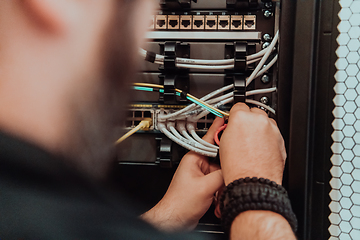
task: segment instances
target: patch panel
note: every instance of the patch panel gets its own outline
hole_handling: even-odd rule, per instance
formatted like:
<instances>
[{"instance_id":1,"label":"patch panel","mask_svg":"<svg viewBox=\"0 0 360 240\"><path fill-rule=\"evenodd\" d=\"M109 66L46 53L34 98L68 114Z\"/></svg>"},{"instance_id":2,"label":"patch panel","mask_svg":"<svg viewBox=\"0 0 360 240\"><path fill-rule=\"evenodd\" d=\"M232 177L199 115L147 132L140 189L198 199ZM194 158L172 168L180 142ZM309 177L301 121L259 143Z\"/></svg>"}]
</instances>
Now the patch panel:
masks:
<instances>
[{"instance_id":1,"label":"patch panel","mask_svg":"<svg viewBox=\"0 0 360 240\"><path fill-rule=\"evenodd\" d=\"M155 20L155 29L161 30L166 29L167 29L167 15L156 15Z\"/></svg>"},{"instance_id":2,"label":"patch panel","mask_svg":"<svg viewBox=\"0 0 360 240\"><path fill-rule=\"evenodd\" d=\"M180 22L179 15L168 15L168 19L167 23L168 28L167 29L171 30L175 30L179 29L180 25Z\"/></svg>"},{"instance_id":3,"label":"patch panel","mask_svg":"<svg viewBox=\"0 0 360 240\"><path fill-rule=\"evenodd\" d=\"M218 18L218 30L230 30L230 16L228 15L219 15Z\"/></svg>"},{"instance_id":4,"label":"patch panel","mask_svg":"<svg viewBox=\"0 0 360 240\"><path fill-rule=\"evenodd\" d=\"M243 28L243 16L241 15L231 15L231 20L230 29L233 30L242 30Z\"/></svg>"},{"instance_id":5,"label":"patch panel","mask_svg":"<svg viewBox=\"0 0 360 240\"><path fill-rule=\"evenodd\" d=\"M188 15L181 15L180 18L180 29L184 30L188 30L192 29L192 24L193 20L192 16Z\"/></svg>"},{"instance_id":6,"label":"patch panel","mask_svg":"<svg viewBox=\"0 0 360 240\"><path fill-rule=\"evenodd\" d=\"M216 15L206 15L205 18L205 29L208 30L217 30L217 26L218 18Z\"/></svg>"},{"instance_id":7,"label":"patch panel","mask_svg":"<svg viewBox=\"0 0 360 240\"><path fill-rule=\"evenodd\" d=\"M193 16L193 21L192 28L195 30L203 30L205 27L204 20L205 22L205 16L203 15L196 15L198 16Z\"/></svg>"},{"instance_id":8,"label":"patch panel","mask_svg":"<svg viewBox=\"0 0 360 240\"><path fill-rule=\"evenodd\" d=\"M149 29L164 30L216 30L234 31L245 30L255 30L257 26L256 15L213 15L208 15L155 15L155 21L153 17L150 24Z\"/></svg>"},{"instance_id":9,"label":"patch panel","mask_svg":"<svg viewBox=\"0 0 360 240\"><path fill-rule=\"evenodd\" d=\"M244 22L243 25L243 30L255 30L256 28L256 16L254 15L244 15L243 18L244 19L243 22Z\"/></svg>"}]
</instances>

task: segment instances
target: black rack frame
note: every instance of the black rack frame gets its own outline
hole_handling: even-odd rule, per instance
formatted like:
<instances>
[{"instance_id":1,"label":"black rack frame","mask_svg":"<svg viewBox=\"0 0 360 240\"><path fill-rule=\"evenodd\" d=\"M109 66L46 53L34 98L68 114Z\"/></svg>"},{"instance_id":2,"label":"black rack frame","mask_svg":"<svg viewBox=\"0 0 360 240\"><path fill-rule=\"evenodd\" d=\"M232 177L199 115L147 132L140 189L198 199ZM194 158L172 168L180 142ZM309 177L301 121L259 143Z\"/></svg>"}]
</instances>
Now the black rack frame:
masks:
<instances>
[{"instance_id":1,"label":"black rack frame","mask_svg":"<svg viewBox=\"0 0 360 240\"><path fill-rule=\"evenodd\" d=\"M330 160L332 153L330 148L332 143L331 135L333 130L331 124L333 120L332 111L334 107L332 101L335 95L333 88L335 84L334 75L336 71L335 65L336 57L335 53L337 46L336 39L338 32L336 27L339 21L337 17L340 7L337 1L303 0L305 1L282 1L280 28L281 32L279 83L279 98L278 123L287 144L288 154L288 161L285 173L284 184L288 190L291 201L299 222L298 239L327 239L331 236L328 231L330 224L327 218L330 214L329 205L330 201L329 193L331 189L329 182L331 178L330 172L331 164ZM286 79L293 79L287 82Z\"/></svg>"}]
</instances>

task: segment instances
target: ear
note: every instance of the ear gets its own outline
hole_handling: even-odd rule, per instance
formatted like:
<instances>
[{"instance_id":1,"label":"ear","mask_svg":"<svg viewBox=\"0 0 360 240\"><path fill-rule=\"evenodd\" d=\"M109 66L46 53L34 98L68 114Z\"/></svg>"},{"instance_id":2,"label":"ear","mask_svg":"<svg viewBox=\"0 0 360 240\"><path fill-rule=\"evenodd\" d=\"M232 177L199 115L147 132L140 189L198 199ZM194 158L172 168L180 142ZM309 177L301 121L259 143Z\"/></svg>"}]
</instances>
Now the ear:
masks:
<instances>
[{"instance_id":1,"label":"ear","mask_svg":"<svg viewBox=\"0 0 360 240\"><path fill-rule=\"evenodd\" d=\"M69 20L72 21L68 18L70 12L74 13L74 9L69 9L75 7L75 4L71 4L71 2L67 0L24 0L21 1L26 11L35 23L40 27L49 31L56 33L60 33L66 30L67 25L69 24Z\"/></svg>"}]
</instances>

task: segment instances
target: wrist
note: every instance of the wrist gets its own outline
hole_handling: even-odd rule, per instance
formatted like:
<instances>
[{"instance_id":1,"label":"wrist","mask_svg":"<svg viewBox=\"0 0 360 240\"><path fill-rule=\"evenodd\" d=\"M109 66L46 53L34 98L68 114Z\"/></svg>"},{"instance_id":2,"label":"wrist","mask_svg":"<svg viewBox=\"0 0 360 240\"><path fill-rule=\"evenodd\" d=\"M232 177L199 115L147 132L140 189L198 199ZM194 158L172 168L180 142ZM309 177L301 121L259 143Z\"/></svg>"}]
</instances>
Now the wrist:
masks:
<instances>
[{"instance_id":1,"label":"wrist","mask_svg":"<svg viewBox=\"0 0 360 240\"><path fill-rule=\"evenodd\" d=\"M145 213L140 216L143 220L147 222L156 228L161 231L168 232L174 232L188 230L187 226L185 226L185 224L182 220L180 216L177 216L174 209L169 206L161 200L161 201L157 203L154 207Z\"/></svg>"},{"instance_id":2,"label":"wrist","mask_svg":"<svg viewBox=\"0 0 360 240\"><path fill-rule=\"evenodd\" d=\"M238 215L233 222L231 227L230 236L230 240L246 239L261 240L259 239L276 240L280 240L284 239L289 240L296 239L296 238L289 224L285 218L278 214L270 211L258 210L249 210Z\"/></svg>"},{"instance_id":3,"label":"wrist","mask_svg":"<svg viewBox=\"0 0 360 240\"><path fill-rule=\"evenodd\" d=\"M224 177L225 186L226 186L238 179L245 178L249 176L268 179L275 182L279 185L282 185L282 181L283 175L282 173L277 174L271 173L266 173L265 171L261 172L248 169L249 170L238 172L233 172L223 173Z\"/></svg>"},{"instance_id":4,"label":"wrist","mask_svg":"<svg viewBox=\"0 0 360 240\"><path fill-rule=\"evenodd\" d=\"M291 206L286 190L280 185L267 179L254 177L252 178L247 177L236 180L228 185L223 192L220 201L220 206L222 221L225 231L229 231L231 225L236 217L242 213L251 210L260 210L258 211L266 210L275 212L283 216L289 223L294 232L296 232L297 224L296 217L293 212Z\"/></svg>"}]
</instances>

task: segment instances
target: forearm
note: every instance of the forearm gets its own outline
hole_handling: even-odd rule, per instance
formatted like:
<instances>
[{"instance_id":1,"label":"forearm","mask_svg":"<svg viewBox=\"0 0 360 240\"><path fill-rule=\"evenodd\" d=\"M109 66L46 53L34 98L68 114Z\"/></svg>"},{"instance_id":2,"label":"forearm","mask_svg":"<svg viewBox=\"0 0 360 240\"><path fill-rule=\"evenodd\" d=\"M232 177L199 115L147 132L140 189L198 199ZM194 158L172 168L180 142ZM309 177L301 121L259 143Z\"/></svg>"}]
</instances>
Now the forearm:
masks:
<instances>
[{"instance_id":1,"label":"forearm","mask_svg":"<svg viewBox=\"0 0 360 240\"><path fill-rule=\"evenodd\" d=\"M258 211L249 211L243 212L236 217L232 224L230 234L230 240L262 240L264 239L269 240L297 240L289 224L285 218L278 214L270 211Z\"/></svg>"},{"instance_id":2,"label":"forearm","mask_svg":"<svg viewBox=\"0 0 360 240\"><path fill-rule=\"evenodd\" d=\"M161 209L161 203L158 203L158 204L148 211L140 216L140 218L147 222L156 228L162 231L170 232L178 230L179 227L177 222L172 219L171 213L169 213L168 209Z\"/></svg>"}]
</instances>

